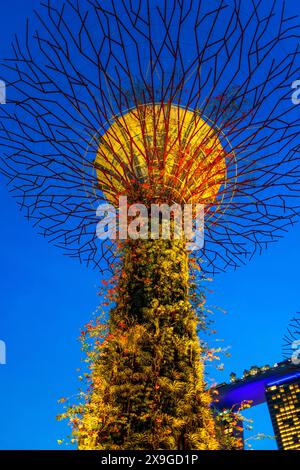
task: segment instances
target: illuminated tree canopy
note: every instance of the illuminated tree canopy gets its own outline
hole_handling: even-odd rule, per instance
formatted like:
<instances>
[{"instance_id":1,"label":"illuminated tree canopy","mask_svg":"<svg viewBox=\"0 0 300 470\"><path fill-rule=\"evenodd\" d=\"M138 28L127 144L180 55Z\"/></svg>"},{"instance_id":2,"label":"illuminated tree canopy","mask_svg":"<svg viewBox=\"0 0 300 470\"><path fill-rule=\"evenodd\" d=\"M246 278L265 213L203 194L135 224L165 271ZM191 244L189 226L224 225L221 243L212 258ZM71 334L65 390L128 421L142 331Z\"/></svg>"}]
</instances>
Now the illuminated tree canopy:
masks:
<instances>
[{"instance_id":1,"label":"illuminated tree canopy","mask_svg":"<svg viewBox=\"0 0 300 470\"><path fill-rule=\"evenodd\" d=\"M152 114L162 114L171 106L184 114L189 112L193 122L203 123L193 155L189 153L191 134L179 150L186 156L176 163L181 185L177 202L181 203L191 186L191 179L183 175L194 174L193 199L205 204L205 245L201 253L202 269L208 272L223 270L229 266L235 268L268 244L281 237L287 226L296 220L299 177L298 137L300 124L291 97L291 84L299 72L298 29L297 20L286 16L284 2L198 1L113 1L85 0L60 2L46 1L27 26L26 32L13 42L13 57L5 61L8 85L8 104L1 107L1 146L2 172L7 178L10 189L25 213L50 241L81 261L103 270L108 269L115 257L115 249L112 243L101 243L96 237L97 207L107 194L99 182L99 171L104 174L108 164L116 171L122 163L113 143L107 141L107 131L123 121L123 142L132 143L132 130L124 125L124 116L136 112L139 129L143 128L141 110L152 109ZM151 180L151 169L156 156L160 176L165 177L169 170L167 154L159 151L166 142L166 129L170 119L165 117L160 128L160 147L142 136L142 157L148 166L148 180L140 176L140 165L134 161L134 151L118 177L119 187L144 188ZM218 186L217 196L211 198L206 189L211 183ZM222 151L211 153L212 133ZM102 152L105 138L108 152ZM156 133L154 123L151 132Z\"/></svg>"}]
</instances>

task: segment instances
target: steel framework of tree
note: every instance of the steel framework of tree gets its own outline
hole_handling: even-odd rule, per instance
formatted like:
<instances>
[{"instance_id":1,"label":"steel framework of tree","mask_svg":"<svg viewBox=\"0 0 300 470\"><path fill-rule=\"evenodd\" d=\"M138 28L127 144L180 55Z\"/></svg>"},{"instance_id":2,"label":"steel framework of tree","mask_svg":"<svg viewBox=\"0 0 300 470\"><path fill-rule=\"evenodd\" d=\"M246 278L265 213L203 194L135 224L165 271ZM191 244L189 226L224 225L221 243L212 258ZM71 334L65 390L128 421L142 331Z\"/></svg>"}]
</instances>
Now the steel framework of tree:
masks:
<instances>
[{"instance_id":1,"label":"steel framework of tree","mask_svg":"<svg viewBox=\"0 0 300 470\"><path fill-rule=\"evenodd\" d=\"M285 334L283 338L282 351L284 357L288 359L292 358L292 362L295 366L299 366L300 358L299 349L300 351L300 314L297 312L297 316L293 317L290 321L289 325Z\"/></svg>"},{"instance_id":2,"label":"steel framework of tree","mask_svg":"<svg viewBox=\"0 0 300 470\"><path fill-rule=\"evenodd\" d=\"M96 207L105 199L97 178L95 159L101 139L113 121L129 110L145 105L172 103L199 116L213 128L226 153L226 176L215 200L206 203L205 247L201 253L202 269L212 272L238 266L257 251L280 237L288 225L296 219L298 211L299 169L298 142L300 123L296 118L296 109L291 100L291 82L297 78L299 52L297 42L299 30L294 18L286 17L284 3L249 1L246 9L240 0L226 1L151 1L111 0L104 3L96 0L80 1L67 1L58 6L52 0L43 2L43 12L37 12L31 26L27 23L25 38L21 42L17 37L13 44L14 56L5 62L8 86L8 104L1 107L1 123L2 171L7 178L11 191L26 214L49 240L80 260L103 271L109 267L115 256L113 243L100 243L96 236ZM140 184L134 169L123 183L128 188L129 183ZM128 141L132 142L133 136L128 135Z\"/></svg>"}]
</instances>

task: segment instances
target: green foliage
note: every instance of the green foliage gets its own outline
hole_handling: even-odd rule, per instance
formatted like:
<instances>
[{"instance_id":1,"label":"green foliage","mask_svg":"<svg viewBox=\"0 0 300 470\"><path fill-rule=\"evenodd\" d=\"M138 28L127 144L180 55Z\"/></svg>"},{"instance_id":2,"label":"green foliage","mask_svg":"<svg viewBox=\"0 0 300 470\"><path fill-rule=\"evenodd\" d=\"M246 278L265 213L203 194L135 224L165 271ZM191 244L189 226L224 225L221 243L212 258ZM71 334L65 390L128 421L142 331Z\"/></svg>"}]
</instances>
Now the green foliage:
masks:
<instances>
[{"instance_id":1,"label":"green foliage","mask_svg":"<svg viewBox=\"0 0 300 470\"><path fill-rule=\"evenodd\" d=\"M171 449L219 449L214 422L210 409L211 397L204 387L203 366L197 331L198 319L193 306L194 300L189 284L189 264L184 242L180 240L131 240L121 247L121 263L114 289L109 289L110 299L114 304L106 323L100 320L88 326L83 336L90 366L90 384L82 405L69 408L65 416L69 417L73 426L73 437L77 440L79 449L107 449L116 450L135 449L148 450Z\"/></svg>"}]
</instances>

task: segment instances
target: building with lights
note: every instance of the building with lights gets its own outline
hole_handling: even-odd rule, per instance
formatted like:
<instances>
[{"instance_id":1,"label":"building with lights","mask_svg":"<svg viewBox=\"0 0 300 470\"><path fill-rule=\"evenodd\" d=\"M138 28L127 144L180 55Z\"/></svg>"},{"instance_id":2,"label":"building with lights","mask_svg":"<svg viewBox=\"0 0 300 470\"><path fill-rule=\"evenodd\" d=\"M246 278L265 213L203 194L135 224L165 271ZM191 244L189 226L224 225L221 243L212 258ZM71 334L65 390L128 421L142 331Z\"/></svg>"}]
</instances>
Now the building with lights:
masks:
<instances>
[{"instance_id":1,"label":"building with lights","mask_svg":"<svg viewBox=\"0 0 300 470\"><path fill-rule=\"evenodd\" d=\"M279 450L300 450L300 367L292 363L291 359L275 364L271 367L267 365L262 367L253 366L249 370L245 370L242 378L237 378L235 374L231 374L231 384L223 383L217 386L214 390L216 397L213 403L214 408L223 416L226 410L231 413L237 412L243 408L243 404L246 403L251 407L267 402L272 422L277 444ZM237 432L227 426L227 432ZM239 428L243 425L239 422ZM240 434L242 437L242 430Z\"/></svg>"},{"instance_id":2,"label":"building with lights","mask_svg":"<svg viewBox=\"0 0 300 470\"><path fill-rule=\"evenodd\" d=\"M300 377L297 379L293 378L269 384L266 388L266 397L275 434L279 450L300 450Z\"/></svg>"}]
</instances>

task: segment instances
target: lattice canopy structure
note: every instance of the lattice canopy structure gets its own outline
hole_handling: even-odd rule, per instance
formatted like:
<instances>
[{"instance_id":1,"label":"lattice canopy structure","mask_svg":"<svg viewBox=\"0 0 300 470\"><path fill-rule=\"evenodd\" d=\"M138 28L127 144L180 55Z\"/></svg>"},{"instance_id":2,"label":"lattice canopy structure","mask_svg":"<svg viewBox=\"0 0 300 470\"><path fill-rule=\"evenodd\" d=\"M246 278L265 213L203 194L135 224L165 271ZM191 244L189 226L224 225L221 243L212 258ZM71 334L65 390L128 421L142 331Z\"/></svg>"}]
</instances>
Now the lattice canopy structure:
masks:
<instances>
[{"instance_id":1,"label":"lattice canopy structure","mask_svg":"<svg viewBox=\"0 0 300 470\"><path fill-rule=\"evenodd\" d=\"M199 253L204 271L213 272L239 266L255 253L282 236L288 225L296 220L298 212L299 166L299 122L296 108L291 99L291 83L299 77L299 30L297 19L286 14L284 2L204 1L109 0L105 2L94 0L56 2L47 0L28 25L24 34L14 40L12 57L5 61L8 104L1 107L1 127L0 132L2 171L19 205L47 239L83 262L105 271L115 257L114 244L100 241L96 238L97 208L102 201L114 201L123 191L135 201L140 193L150 187L154 201L204 202L206 217L204 249Z\"/></svg>"},{"instance_id":2,"label":"lattice canopy structure","mask_svg":"<svg viewBox=\"0 0 300 470\"><path fill-rule=\"evenodd\" d=\"M291 319L289 325L285 334L283 338L282 351L284 357L288 359L292 360L292 364L299 368L300 362L300 313L298 312L296 316Z\"/></svg>"}]
</instances>

